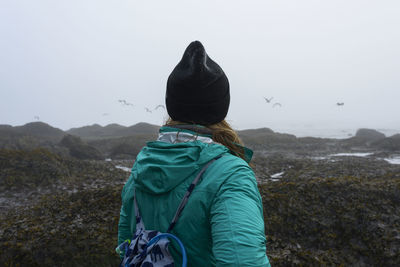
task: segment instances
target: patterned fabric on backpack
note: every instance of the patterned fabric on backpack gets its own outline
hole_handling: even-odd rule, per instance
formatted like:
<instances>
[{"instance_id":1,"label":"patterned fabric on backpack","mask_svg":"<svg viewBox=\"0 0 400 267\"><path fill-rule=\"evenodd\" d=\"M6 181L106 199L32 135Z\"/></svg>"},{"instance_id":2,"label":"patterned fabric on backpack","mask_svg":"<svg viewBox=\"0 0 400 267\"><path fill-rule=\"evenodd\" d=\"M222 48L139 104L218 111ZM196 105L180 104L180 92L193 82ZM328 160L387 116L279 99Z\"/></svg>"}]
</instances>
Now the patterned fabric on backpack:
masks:
<instances>
[{"instance_id":1,"label":"patterned fabric on backpack","mask_svg":"<svg viewBox=\"0 0 400 267\"><path fill-rule=\"evenodd\" d=\"M174 261L168 250L168 247L170 242L163 233L151 230L145 230L144 224L139 211L136 200L136 195L134 198L136 223L136 231L132 241L126 241L119 246L119 250L125 251L125 256L120 266L145 266L152 267L150 266L170 267L174 266ZM182 254L186 254L184 251Z\"/></svg>"},{"instance_id":2,"label":"patterned fabric on backpack","mask_svg":"<svg viewBox=\"0 0 400 267\"><path fill-rule=\"evenodd\" d=\"M205 171L212 162L219 158L219 156L206 164L198 174L189 187L179 206L171 223L166 233L162 233L154 230L146 230L136 201L136 190L134 193L134 203L136 222L136 231L132 239L133 240L127 240L121 244L116 249L117 253L124 253L124 257L120 265L120 267L170 267L174 266L174 261L168 249L170 242L169 238L174 239L179 244L182 255L182 266L186 267L187 261L185 248L180 240L175 235L170 234L186 204L192 192L200 178Z\"/></svg>"}]
</instances>

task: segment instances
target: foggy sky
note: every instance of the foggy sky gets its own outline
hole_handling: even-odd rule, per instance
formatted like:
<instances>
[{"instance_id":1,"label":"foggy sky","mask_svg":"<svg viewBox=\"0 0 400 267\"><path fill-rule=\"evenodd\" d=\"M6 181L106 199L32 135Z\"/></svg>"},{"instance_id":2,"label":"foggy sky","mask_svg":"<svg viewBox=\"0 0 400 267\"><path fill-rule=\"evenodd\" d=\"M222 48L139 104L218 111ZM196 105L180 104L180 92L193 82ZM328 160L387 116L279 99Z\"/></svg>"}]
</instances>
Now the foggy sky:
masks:
<instances>
[{"instance_id":1,"label":"foggy sky","mask_svg":"<svg viewBox=\"0 0 400 267\"><path fill-rule=\"evenodd\" d=\"M42 0L32 1L6 0L0 2L0 124L21 125L34 120L39 115L40 120L65 130L71 128L97 123L104 125L111 123L130 125L143 121L161 125L166 118L166 112L159 110L147 113L145 107L151 108L164 103L166 83L169 74L180 59L186 46L193 40L200 40L211 58L223 68L231 84L231 104L227 119L236 129L268 127L275 129L304 128L385 128L400 129L400 1L341 0L329 1L324 0L226 1L205 0L201 1L100 1L70 0L66 1ZM120 105L118 99L124 99L135 106L131 107ZM275 97L270 105L265 102L264 97ZM282 103L282 107L271 108L274 102ZM338 107L336 102L344 102L344 106Z\"/></svg>"}]
</instances>

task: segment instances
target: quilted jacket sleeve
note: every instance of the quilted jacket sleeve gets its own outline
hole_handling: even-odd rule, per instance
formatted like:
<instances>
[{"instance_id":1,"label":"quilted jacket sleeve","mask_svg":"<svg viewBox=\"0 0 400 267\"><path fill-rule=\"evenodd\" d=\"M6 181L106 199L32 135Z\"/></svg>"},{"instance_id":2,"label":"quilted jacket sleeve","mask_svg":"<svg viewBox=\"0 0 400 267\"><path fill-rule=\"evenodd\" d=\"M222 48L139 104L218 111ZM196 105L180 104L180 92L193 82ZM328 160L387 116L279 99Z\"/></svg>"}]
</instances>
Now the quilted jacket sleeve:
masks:
<instances>
[{"instance_id":1,"label":"quilted jacket sleeve","mask_svg":"<svg viewBox=\"0 0 400 267\"><path fill-rule=\"evenodd\" d=\"M216 266L270 266L269 261L266 255L266 241L264 231L264 227L262 203L254 174L250 167L242 165L229 176L219 189L211 207L211 227L213 243L213 251L216 261Z\"/></svg>"}]
</instances>

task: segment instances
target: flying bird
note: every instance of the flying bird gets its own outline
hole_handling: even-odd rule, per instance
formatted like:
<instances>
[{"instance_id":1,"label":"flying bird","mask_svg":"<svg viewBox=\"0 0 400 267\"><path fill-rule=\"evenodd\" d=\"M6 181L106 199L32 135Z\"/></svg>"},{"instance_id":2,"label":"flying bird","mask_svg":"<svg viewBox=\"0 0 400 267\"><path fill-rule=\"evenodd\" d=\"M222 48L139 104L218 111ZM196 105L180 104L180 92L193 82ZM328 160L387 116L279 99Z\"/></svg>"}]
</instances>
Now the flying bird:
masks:
<instances>
[{"instance_id":1,"label":"flying bird","mask_svg":"<svg viewBox=\"0 0 400 267\"><path fill-rule=\"evenodd\" d=\"M159 108L163 108L165 111L165 106L163 105L157 105L154 110L157 110Z\"/></svg>"},{"instance_id":2,"label":"flying bird","mask_svg":"<svg viewBox=\"0 0 400 267\"><path fill-rule=\"evenodd\" d=\"M108 116L110 114L108 113L103 113L102 116Z\"/></svg>"},{"instance_id":3,"label":"flying bird","mask_svg":"<svg viewBox=\"0 0 400 267\"><path fill-rule=\"evenodd\" d=\"M129 106L133 106L131 107L135 106L133 104L128 102L125 100L118 100L118 103L119 101L122 105Z\"/></svg>"},{"instance_id":4,"label":"flying bird","mask_svg":"<svg viewBox=\"0 0 400 267\"><path fill-rule=\"evenodd\" d=\"M344 106L344 103L342 102L338 103L340 102L336 103L337 106Z\"/></svg>"},{"instance_id":5,"label":"flying bird","mask_svg":"<svg viewBox=\"0 0 400 267\"><path fill-rule=\"evenodd\" d=\"M270 103L273 98L274 97L269 98L269 99L265 97L264 98L267 103Z\"/></svg>"},{"instance_id":6,"label":"flying bird","mask_svg":"<svg viewBox=\"0 0 400 267\"><path fill-rule=\"evenodd\" d=\"M281 107L283 106L279 103L274 103L273 106L273 108L277 106Z\"/></svg>"}]
</instances>

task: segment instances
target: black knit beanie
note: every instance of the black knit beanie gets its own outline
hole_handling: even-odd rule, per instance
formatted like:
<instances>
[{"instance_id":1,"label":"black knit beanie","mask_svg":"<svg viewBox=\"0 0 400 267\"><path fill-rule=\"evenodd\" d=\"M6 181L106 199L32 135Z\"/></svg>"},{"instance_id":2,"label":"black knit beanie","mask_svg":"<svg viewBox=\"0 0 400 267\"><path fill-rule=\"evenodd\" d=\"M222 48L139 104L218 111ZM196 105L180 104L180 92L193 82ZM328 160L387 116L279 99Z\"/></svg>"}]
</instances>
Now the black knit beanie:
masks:
<instances>
[{"instance_id":1,"label":"black knit beanie","mask_svg":"<svg viewBox=\"0 0 400 267\"><path fill-rule=\"evenodd\" d=\"M171 73L167 81L166 100L166 106L169 115L173 120L203 125L209 125L217 123L221 121L226 117L229 107L230 99L229 82L221 67L208 56L202 44L198 41L194 41L187 47L181 60Z\"/></svg>"}]
</instances>

